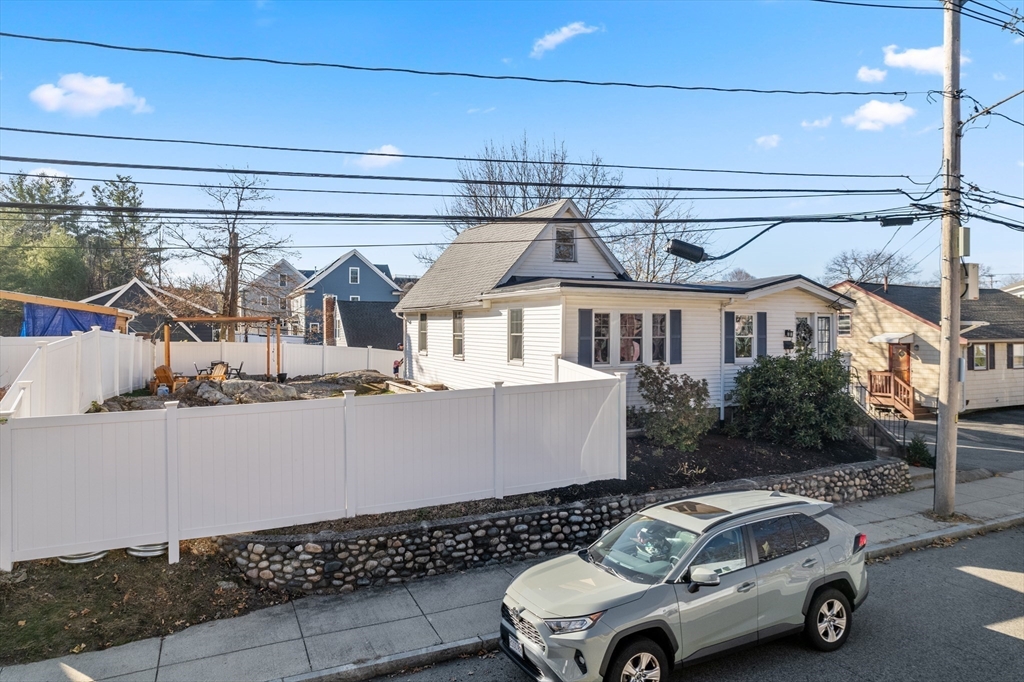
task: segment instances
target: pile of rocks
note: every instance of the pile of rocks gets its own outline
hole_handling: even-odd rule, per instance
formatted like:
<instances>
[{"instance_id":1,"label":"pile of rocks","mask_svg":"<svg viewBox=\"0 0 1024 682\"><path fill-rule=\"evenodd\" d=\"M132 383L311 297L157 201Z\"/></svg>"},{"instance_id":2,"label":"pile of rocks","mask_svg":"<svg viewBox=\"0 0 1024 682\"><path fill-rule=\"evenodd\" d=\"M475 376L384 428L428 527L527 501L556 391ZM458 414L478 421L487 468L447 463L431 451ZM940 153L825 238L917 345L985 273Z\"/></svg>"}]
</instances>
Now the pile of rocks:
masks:
<instances>
[{"instance_id":1,"label":"pile of rocks","mask_svg":"<svg viewBox=\"0 0 1024 682\"><path fill-rule=\"evenodd\" d=\"M217 405L231 405L245 403L262 403L295 400L302 399L299 393L294 387L284 384L242 379L232 379L221 382L192 380L169 395L135 397L117 396L94 406L87 412L92 413L163 409L165 401L176 400L184 407L199 407Z\"/></svg>"},{"instance_id":2,"label":"pile of rocks","mask_svg":"<svg viewBox=\"0 0 1024 682\"><path fill-rule=\"evenodd\" d=\"M393 583L475 567L565 553L591 544L602 532L630 514L652 504L689 495L737 488L778 490L838 503L903 492L912 488L907 463L889 459L845 465L788 476L765 477L688 489L661 490L638 496L618 496L551 507L540 507L455 519L442 519L369 530L309 535L261 536L257 534L216 538L219 547L251 582L271 589L306 592L347 592L366 586Z\"/></svg>"}]
</instances>

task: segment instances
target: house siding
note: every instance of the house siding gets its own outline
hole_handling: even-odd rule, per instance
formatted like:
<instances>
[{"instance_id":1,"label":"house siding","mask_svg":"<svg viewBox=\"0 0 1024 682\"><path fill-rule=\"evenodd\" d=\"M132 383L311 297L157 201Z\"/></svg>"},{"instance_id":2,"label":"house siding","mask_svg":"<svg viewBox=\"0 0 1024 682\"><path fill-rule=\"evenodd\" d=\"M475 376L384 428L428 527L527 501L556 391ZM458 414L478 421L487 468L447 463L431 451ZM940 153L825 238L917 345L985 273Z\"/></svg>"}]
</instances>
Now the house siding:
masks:
<instances>
[{"instance_id":1,"label":"house siding","mask_svg":"<svg viewBox=\"0 0 1024 682\"><path fill-rule=\"evenodd\" d=\"M244 315L285 317L290 314L288 303L283 311L280 306L280 299L286 299L293 290L304 282L306 278L285 260L277 263L241 291L240 304ZM280 285L280 277L283 273L287 277L285 286ZM268 300L267 305L262 305L259 300L263 296L267 296Z\"/></svg>"},{"instance_id":2,"label":"house siding","mask_svg":"<svg viewBox=\"0 0 1024 682\"><path fill-rule=\"evenodd\" d=\"M994 369L967 371L965 382L964 410L973 410L1013 406L1024 404L1024 368L1014 369L1007 368L1007 343L995 342L995 365Z\"/></svg>"},{"instance_id":3,"label":"house siding","mask_svg":"<svg viewBox=\"0 0 1024 682\"><path fill-rule=\"evenodd\" d=\"M561 309L557 300L516 303L504 302L488 310L464 309L464 354L461 360L453 357L452 320L451 311L429 313L427 331L427 354L419 353L419 314L407 313L405 346L407 366L411 369L411 379L425 383L442 383L453 390L492 386L494 381L502 381L509 385L552 382L554 378L554 356L558 353L561 330ZM524 359L521 363L508 361L508 312L509 308L523 308Z\"/></svg>"},{"instance_id":4,"label":"house siding","mask_svg":"<svg viewBox=\"0 0 1024 682\"><path fill-rule=\"evenodd\" d=\"M550 277L612 279L616 278L616 271L596 244L594 239L586 238L586 229L579 225L572 225L576 231L576 262L562 262L554 260L556 224L548 224L538 236L536 240L524 254L519 264L510 271L511 276L524 277ZM564 223L556 227L566 227Z\"/></svg>"}]
</instances>

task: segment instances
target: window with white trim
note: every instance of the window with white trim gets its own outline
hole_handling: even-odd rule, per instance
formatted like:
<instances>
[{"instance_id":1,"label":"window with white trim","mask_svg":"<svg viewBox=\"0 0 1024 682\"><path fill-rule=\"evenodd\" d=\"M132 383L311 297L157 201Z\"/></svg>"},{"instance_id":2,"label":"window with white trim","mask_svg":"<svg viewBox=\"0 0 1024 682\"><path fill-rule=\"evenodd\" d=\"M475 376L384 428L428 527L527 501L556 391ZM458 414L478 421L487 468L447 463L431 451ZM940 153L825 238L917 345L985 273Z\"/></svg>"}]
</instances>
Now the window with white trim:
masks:
<instances>
[{"instance_id":1,"label":"window with white trim","mask_svg":"<svg viewBox=\"0 0 1024 682\"><path fill-rule=\"evenodd\" d=\"M663 313L652 313L652 327L651 331L652 339L652 344L651 363L667 362L667 315Z\"/></svg>"},{"instance_id":2,"label":"window with white trim","mask_svg":"<svg viewBox=\"0 0 1024 682\"><path fill-rule=\"evenodd\" d=\"M453 356L461 359L464 355L464 316L462 310L452 312L452 338Z\"/></svg>"},{"instance_id":3,"label":"window with white trim","mask_svg":"<svg viewBox=\"0 0 1024 682\"><path fill-rule=\"evenodd\" d=\"M262 306L266 306L269 304L269 300L267 296L260 296L260 305Z\"/></svg>"},{"instance_id":4,"label":"window with white trim","mask_svg":"<svg viewBox=\"0 0 1024 682\"><path fill-rule=\"evenodd\" d=\"M287 275L282 273L283 274L279 274L279 286L282 287L286 287L288 283L288 280Z\"/></svg>"},{"instance_id":5,"label":"window with white trim","mask_svg":"<svg viewBox=\"0 0 1024 682\"><path fill-rule=\"evenodd\" d=\"M351 297L350 295L349 301L360 301L360 296L356 295L352 295Z\"/></svg>"},{"instance_id":6,"label":"window with white trim","mask_svg":"<svg viewBox=\"0 0 1024 682\"><path fill-rule=\"evenodd\" d=\"M421 313L419 317L418 328L418 350L422 355L427 353L427 313Z\"/></svg>"},{"instance_id":7,"label":"window with white trim","mask_svg":"<svg viewBox=\"0 0 1024 682\"><path fill-rule=\"evenodd\" d=\"M620 313L620 363L634 363L641 362L642 358L643 328L643 315L639 313Z\"/></svg>"},{"instance_id":8,"label":"window with white trim","mask_svg":"<svg viewBox=\"0 0 1024 682\"><path fill-rule=\"evenodd\" d=\"M349 283L354 285L360 283L360 267L349 267Z\"/></svg>"},{"instance_id":9,"label":"window with white trim","mask_svg":"<svg viewBox=\"0 0 1024 682\"><path fill-rule=\"evenodd\" d=\"M288 305L287 298L280 298L279 301L279 309L282 311L287 311L288 309Z\"/></svg>"},{"instance_id":10,"label":"window with white trim","mask_svg":"<svg viewBox=\"0 0 1024 682\"><path fill-rule=\"evenodd\" d=\"M827 357L831 352L831 324L832 320L830 315L820 315L816 318L817 326L817 350L819 358Z\"/></svg>"},{"instance_id":11,"label":"window with white trim","mask_svg":"<svg viewBox=\"0 0 1024 682\"><path fill-rule=\"evenodd\" d=\"M973 345L973 354L972 361L974 370L988 370L988 345L983 343Z\"/></svg>"},{"instance_id":12,"label":"window with white trim","mask_svg":"<svg viewBox=\"0 0 1024 682\"><path fill-rule=\"evenodd\" d=\"M609 364L610 332L610 313L595 313L593 324L593 364Z\"/></svg>"},{"instance_id":13,"label":"window with white trim","mask_svg":"<svg viewBox=\"0 0 1024 682\"><path fill-rule=\"evenodd\" d=\"M1014 343L1012 346L1012 369L1024 368L1024 343Z\"/></svg>"},{"instance_id":14,"label":"window with white trim","mask_svg":"<svg viewBox=\"0 0 1024 682\"><path fill-rule=\"evenodd\" d=\"M571 227L556 227L555 250L554 260L557 262L576 262L575 236L575 229Z\"/></svg>"},{"instance_id":15,"label":"window with white trim","mask_svg":"<svg viewBox=\"0 0 1024 682\"><path fill-rule=\"evenodd\" d=\"M317 334L320 332L320 324L315 322L309 324L309 329L310 333Z\"/></svg>"},{"instance_id":16,"label":"window with white trim","mask_svg":"<svg viewBox=\"0 0 1024 682\"><path fill-rule=\"evenodd\" d=\"M749 314L735 314L735 320L734 355L736 359L751 359L753 355L754 331L754 316Z\"/></svg>"},{"instance_id":17,"label":"window with white trim","mask_svg":"<svg viewBox=\"0 0 1024 682\"><path fill-rule=\"evenodd\" d=\"M837 336L848 336L852 335L852 313L839 313L837 316Z\"/></svg>"},{"instance_id":18,"label":"window with white trim","mask_svg":"<svg viewBox=\"0 0 1024 682\"><path fill-rule=\"evenodd\" d=\"M522 361L524 357L523 309L509 309L508 326L508 361Z\"/></svg>"}]
</instances>

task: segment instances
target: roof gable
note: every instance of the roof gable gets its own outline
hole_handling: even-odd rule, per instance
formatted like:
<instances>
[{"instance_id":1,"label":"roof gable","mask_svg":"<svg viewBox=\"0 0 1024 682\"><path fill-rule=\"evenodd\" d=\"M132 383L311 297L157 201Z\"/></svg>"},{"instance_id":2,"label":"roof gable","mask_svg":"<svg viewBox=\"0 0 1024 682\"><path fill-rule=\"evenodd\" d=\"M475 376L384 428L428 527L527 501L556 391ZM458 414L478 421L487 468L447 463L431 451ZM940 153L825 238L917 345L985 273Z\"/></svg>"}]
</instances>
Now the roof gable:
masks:
<instances>
[{"instance_id":1,"label":"roof gable","mask_svg":"<svg viewBox=\"0 0 1024 682\"><path fill-rule=\"evenodd\" d=\"M357 249L353 249L338 258L323 270L317 273L302 284L299 288L304 289L312 288L352 257L355 256L395 291L401 288L387 275L363 256Z\"/></svg>"}]
</instances>

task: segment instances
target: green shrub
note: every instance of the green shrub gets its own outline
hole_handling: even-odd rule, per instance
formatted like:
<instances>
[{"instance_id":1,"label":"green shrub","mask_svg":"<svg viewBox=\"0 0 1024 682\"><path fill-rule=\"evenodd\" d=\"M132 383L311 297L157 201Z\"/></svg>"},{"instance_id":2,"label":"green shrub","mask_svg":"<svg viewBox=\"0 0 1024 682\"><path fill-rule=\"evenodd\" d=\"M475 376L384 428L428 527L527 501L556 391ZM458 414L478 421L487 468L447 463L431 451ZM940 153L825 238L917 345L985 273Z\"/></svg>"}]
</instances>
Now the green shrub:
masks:
<instances>
[{"instance_id":1,"label":"green shrub","mask_svg":"<svg viewBox=\"0 0 1024 682\"><path fill-rule=\"evenodd\" d=\"M907 448L906 461L913 466L925 467L935 469L936 461L923 437L919 434L915 434Z\"/></svg>"},{"instance_id":2,"label":"green shrub","mask_svg":"<svg viewBox=\"0 0 1024 682\"><path fill-rule=\"evenodd\" d=\"M734 390L728 396L735 404L734 418L728 429L733 434L748 438L799 447L821 449L824 443L847 439L851 425L858 419L858 407L847 391L849 376L837 352L822 360L816 359L808 348L790 356L763 356L737 373Z\"/></svg>"},{"instance_id":3,"label":"green shrub","mask_svg":"<svg viewBox=\"0 0 1024 682\"><path fill-rule=\"evenodd\" d=\"M644 429L647 436L663 447L671 447L683 452L696 451L700 440L714 425L718 415L709 407L709 392L706 380L697 381L686 375L673 375L665 365L651 366L640 364L636 368L639 391L647 406L641 410Z\"/></svg>"}]
</instances>

